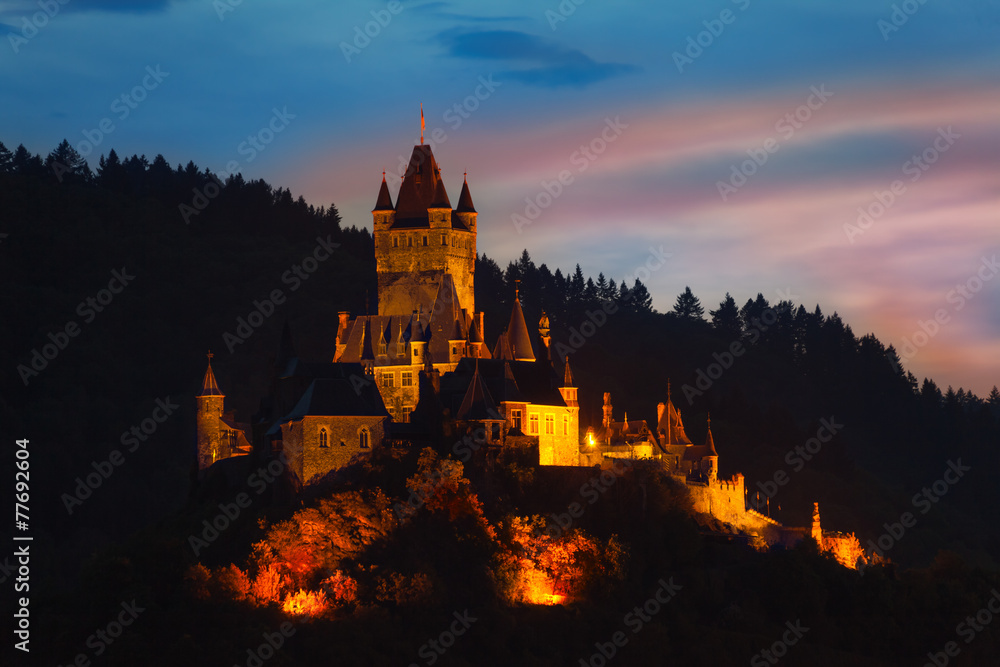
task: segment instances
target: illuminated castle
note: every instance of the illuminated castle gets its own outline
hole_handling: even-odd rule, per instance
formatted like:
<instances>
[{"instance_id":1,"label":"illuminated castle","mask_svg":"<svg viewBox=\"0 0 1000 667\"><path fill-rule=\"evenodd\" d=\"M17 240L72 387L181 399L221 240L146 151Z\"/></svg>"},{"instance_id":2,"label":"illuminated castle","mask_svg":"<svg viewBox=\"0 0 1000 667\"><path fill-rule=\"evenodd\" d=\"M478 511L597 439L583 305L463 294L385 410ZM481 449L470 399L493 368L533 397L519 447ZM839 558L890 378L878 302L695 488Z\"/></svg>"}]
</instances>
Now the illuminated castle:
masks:
<instances>
[{"instance_id":1,"label":"illuminated castle","mask_svg":"<svg viewBox=\"0 0 1000 667\"><path fill-rule=\"evenodd\" d=\"M577 389L568 357L561 361L552 349L550 323L544 312L538 326L541 349L533 347L517 291L507 325L492 348L485 343L484 313L475 311L476 211L467 179L463 180L457 206L453 209L431 147L422 143L414 147L394 205L384 173L372 213L378 288L378 314L340 312L332 363L305 363L296 354L286 325L274 367L271 391L254 417L253 426L237 424L231 413L223 413L224 398L209 363L198 400L197 434L199 471L203 471L219 460L251 453L250 441L261 457L283 454L298 485L308 485L392 440L409 441L435 419L444 423L444 434L459 439L475 434L481 450L497 452L509 447L536 448L539 466L607 466L616 458L656 460L691 491L695 509L766 542L792 544L810 533L805 528L791 529L747 507L743 475L719 480L719 460L709 422L705 444L695 445L686 434L680 412L672 402L668 385L666 401L658 404L655 429L642 420L615 421L610 394L604 393L603 421L581 433ZM818 510L812 532L822 548L833 552L846 563L853 552L850 542L818 529Z\"/></svg>"}]
</instances>

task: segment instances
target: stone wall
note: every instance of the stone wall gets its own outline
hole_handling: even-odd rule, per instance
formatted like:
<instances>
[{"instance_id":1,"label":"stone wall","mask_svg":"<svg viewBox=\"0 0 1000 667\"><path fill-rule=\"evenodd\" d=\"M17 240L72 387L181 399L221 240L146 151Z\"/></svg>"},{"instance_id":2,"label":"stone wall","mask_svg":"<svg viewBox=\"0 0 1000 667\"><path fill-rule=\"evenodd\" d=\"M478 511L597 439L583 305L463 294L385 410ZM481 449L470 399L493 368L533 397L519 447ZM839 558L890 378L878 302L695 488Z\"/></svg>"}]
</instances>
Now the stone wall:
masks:
<instances>
[{"instance_id":1,"label":"stone wall","mask_svg":"<svg viewBox=\"0 0 1000 667\"><path fill-rule=\"evenodd\" d=\"M421 304L427 311L433 303L444 272L452 274L461 307L471 314L475 311L474 280L476 249L476 233L448 228L378 230L374 233L379 295L379 315L408 315Z\"/></svg>"},{"instance_id":2,"label":"stone wall","mask_svg":"<svg viewBox=\"0 0 1000 667\"><path fill-rule=\"evenodd\" d=\"M300 420L282 424L283 448L291 469L303 484L307 484L315 477L347 465L356 454L368 455L373 448L381 445L385 435L385 417L330 417L308 416ZM368 431L368 448L361 448L360 432L365 427ZM321 446L321 432L326 429L326 447Z\"/></svg>"}]
</instances>

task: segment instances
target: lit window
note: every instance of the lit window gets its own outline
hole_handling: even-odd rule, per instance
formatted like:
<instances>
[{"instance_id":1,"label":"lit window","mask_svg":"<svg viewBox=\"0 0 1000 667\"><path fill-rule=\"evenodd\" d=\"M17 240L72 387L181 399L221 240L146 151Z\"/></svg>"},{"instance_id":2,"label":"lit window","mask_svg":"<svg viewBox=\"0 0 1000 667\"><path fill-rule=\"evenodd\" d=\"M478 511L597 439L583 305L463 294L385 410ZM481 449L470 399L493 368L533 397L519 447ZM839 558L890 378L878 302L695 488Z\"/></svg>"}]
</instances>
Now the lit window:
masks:
<instances>
[{"instance_id":1,"label":"lit window","mask_svg":"<svg viewBox=\"0 0 1000 667\"><path fill-rule=\"evenodd\" d=\"M554 415L546 415L545 420L545 435L554 435Z\"/></svg>"},{"instance_id":2,"label":"lit window","mask_svg":"<svg viewBox=\"0 0 1000 667\"><path fill-rule=\"evenodd\" d=\"M521 430L521 421L522 413L520 409L512 409L511 412L511 425L513 429Z\"/></svg>"},{"instance_id":3,"label":"lit window","mask_svg":"<svg viewBox=\"0 0 1000 667\"><path fill-rule=\"evenodd\" d=\"M394 422L395 420L395 408L391 406L387 408L390 417Z\"/></svg>"},{"instance_id":4,"label":"lit window","mask_svg":"<svg viewBox=\"0 0 1000 667\"><path fill-rule=\"evenodd\" d=\"M363 428L359 434L359 442L360 448L365 449L369 448L369 433L367 429Z\"/></svg>"},{"instance_id":5,"label":"lit window","mask_svg":"<svg viewBox=\"0 0 1000 667\"><path fill-rule=\"evenodd\" d=\"M326 429L321 429L319 435L319 447L324 448L328 448L328 435Z\"/></svg>"},{"instance_id":6,"label":"lit window","mask_svg":"<svg viewBox=\"0 0 1000 667\"><path fill-rule=\"evenodd\" d=\"M539 419L537 414L533 414L529 416L529 433L532 435L537 435L539 432Z\"/></svg>"},{"instance_id":7,"label":"lit window","mask_svg":"<svg viewBox=\"0 0 1000 667\"><path fill-rule=\"evenodd\" d=\"M563 435L566 436L569 434L569 420L568 416L564 416L563 419Z\"/></svg>"},{"instance_id":8,"label":"lit window","mask_svg":"<svg viewBox=\"0 0 1000 667\"><path fill-rule=\"evenodd\" d=\"M401 421L405 423L409 423L411 414L414 408L410 406L403 406L401 410Z\"/></svg>"},{"instance_id":9,"label":"lit window","mask_svg":"<svg viewBox=\"0 0 1000 667\"><path fill-rule=\"evenodd\" d=\"M378 354L381 356L385 356L387 351L387 347L385 342L384 341L379 343L379 347Z\"/></svg>"},{"instance_id":10,"label":"lit window","mask_svg":"<svg viewBox=\"0 0 1000 667\"><path fill-rule=\"evenodd\" d=\"M393 388L394 384L394 372L390 371L382 373L381 378L381 386L384 388Z\"/></svg>"},{"instance_id":11,"label":"lit window","mask_svg":"<svg viewBox=\"0 0 1000 667\"><path fill-rule=\"evenodd\" d=\"M401 371L401 387L409 387L413 386L412 377L412 371Z\"/></svg>"}]
</instances>

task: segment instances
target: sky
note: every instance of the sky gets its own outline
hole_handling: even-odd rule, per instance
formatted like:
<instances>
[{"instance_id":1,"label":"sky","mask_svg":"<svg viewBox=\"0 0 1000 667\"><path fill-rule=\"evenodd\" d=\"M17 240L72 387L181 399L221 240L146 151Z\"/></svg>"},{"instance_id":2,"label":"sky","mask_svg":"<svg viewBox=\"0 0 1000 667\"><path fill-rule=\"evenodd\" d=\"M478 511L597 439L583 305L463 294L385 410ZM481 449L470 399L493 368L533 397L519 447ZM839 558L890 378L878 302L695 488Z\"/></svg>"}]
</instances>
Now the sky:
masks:
<instances>
[{"instance_id":1,"label":"sky","mask_svg":"<svg viewBox=\"0 0 1000 667\"><path fill-rule=\"evenodd\" d=\"M1000 17L1000 1L754 0L642 3L592 0L476 2L328 2L297 0L0 0L0 141L45 155L65 137L95 166L102 153L164 155L168 161L266 179L317 206L335 203L347 224L369 227L383 169L395 196L402 162L420 139L420 113L454 205L466 171L479 218L478 249L504 266L527 248L536 264L617 279L642 277L659 311L668 311L686 285L712 310L729 291L740 305L758 293L838 313L858 336L871 333L902 351L906 370L984 396L1000 381ZM670 257L646 276L658 253Z\"/></svg>"}]
</instances>

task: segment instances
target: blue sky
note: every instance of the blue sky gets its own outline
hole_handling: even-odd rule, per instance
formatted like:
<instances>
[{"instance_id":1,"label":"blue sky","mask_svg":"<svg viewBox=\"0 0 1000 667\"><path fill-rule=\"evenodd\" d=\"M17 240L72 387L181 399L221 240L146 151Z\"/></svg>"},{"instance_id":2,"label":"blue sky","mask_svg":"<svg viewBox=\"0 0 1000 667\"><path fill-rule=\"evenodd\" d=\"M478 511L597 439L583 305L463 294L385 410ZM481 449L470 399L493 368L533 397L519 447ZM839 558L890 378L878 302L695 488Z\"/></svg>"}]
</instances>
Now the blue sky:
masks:
<instances>
[{"instance_id":1,"label":"blue sky","mask_svg":"<svg viewBox=\"0 0 1000 667\"><path fill-rule=\"evenodd\" d=\"M770 2L751 0L679 3L597 2L341 2L203 0L150 2L0 1L0 76L1 142L45 154L64 138L80 147L106 117L115 125L88 156L92 165L110 148L223 171L232 160L247 178L264 177L317 205L335 202L348 223L367 226L383 168L392 175L419 137L419 104L424 103L428 135L439 129L434 149L453 200L466 170L480 217L479 249L504 264L527 247L536 261L567 270L579 261L587 275L629 276L661 244L673 257L647 281L657 309L667 311L686 284L711 308L729 291L739 300L787 289L802 302L840 313L859 335L870 331L899 348L940 308L953 309L947 295L997 252L1000 205L1000 4L996 1L904 3L874 1ZM985 394L1000 378L1000 280L991 278L904 364L916 374ZM292 119L252 161L239 145L268 125L276 111ZM527 226L515 224L563 170L573 179ZM906 190L858 233L858 216L898 179ZM912 156L934 157L915 181L905 169ZM145 82L124 118L119 99ZM754 171L731 193L732 187L734 170ZM602 149L593 159L580 157L585 146ZM768 156L762 164L743 166L752 154ZM614 118L620 131L600 138ZM814 87L831 93L823 101L812 96ZM951 127L952 141L934 140ZM769 138L777 150L760 153Z\"/></svg>"}]
</instances>

